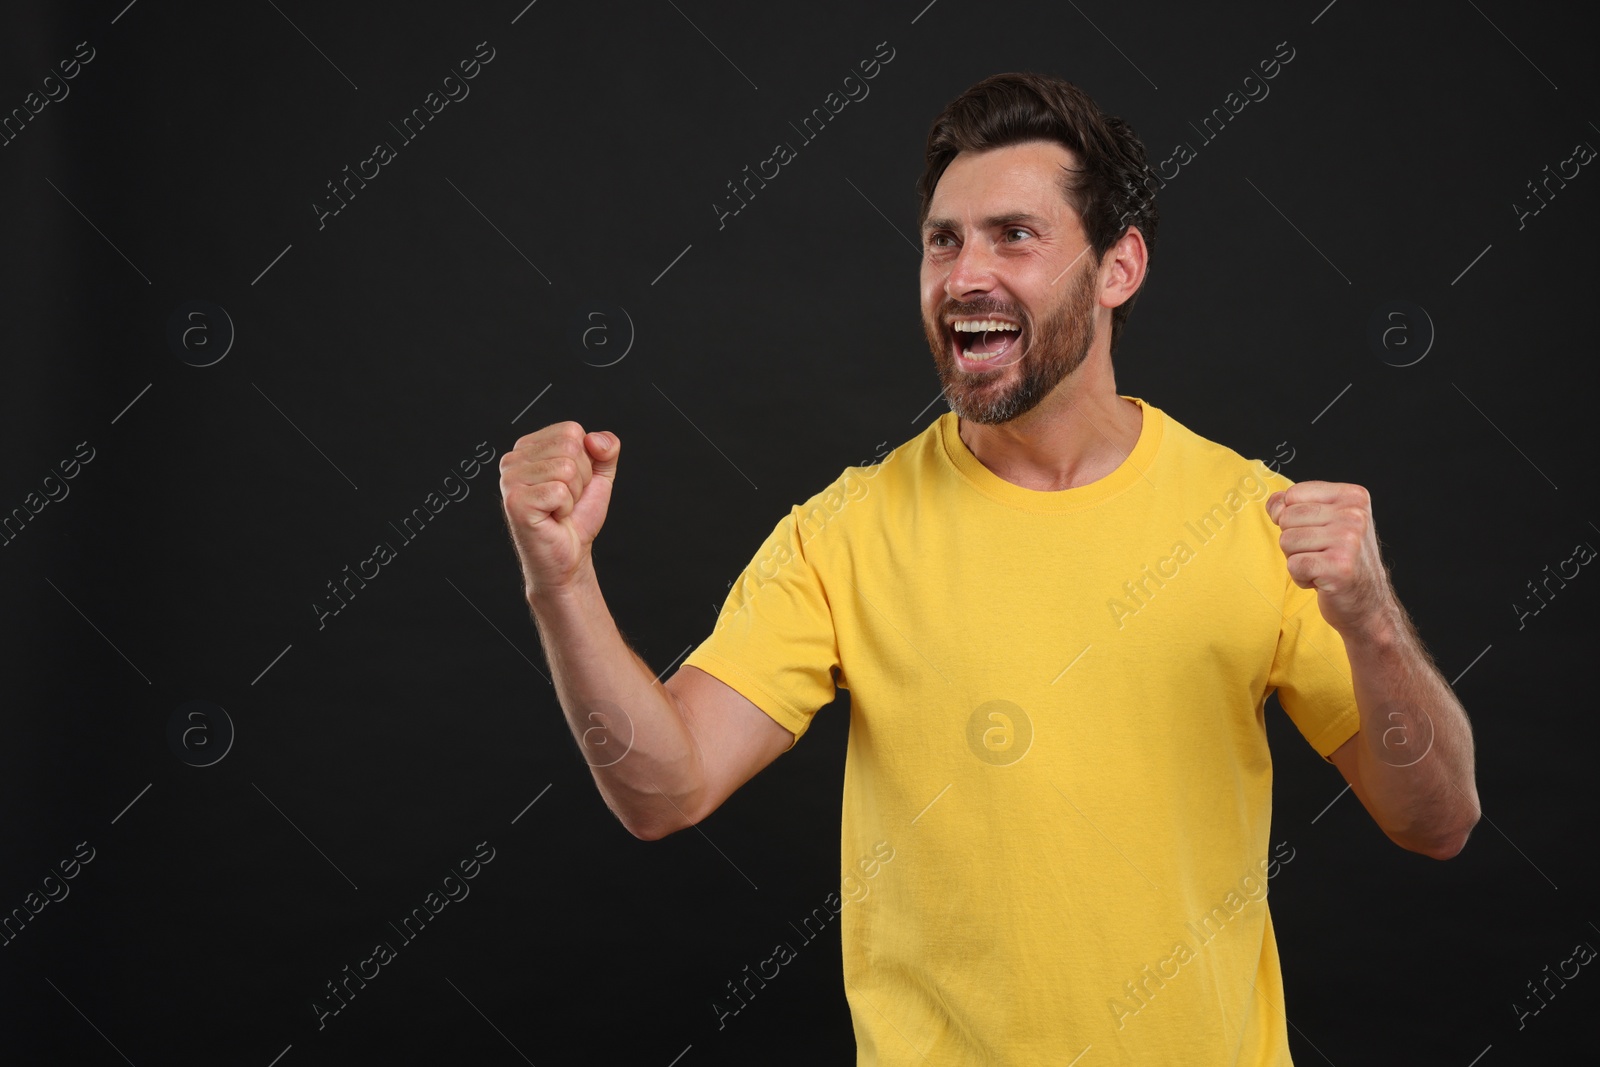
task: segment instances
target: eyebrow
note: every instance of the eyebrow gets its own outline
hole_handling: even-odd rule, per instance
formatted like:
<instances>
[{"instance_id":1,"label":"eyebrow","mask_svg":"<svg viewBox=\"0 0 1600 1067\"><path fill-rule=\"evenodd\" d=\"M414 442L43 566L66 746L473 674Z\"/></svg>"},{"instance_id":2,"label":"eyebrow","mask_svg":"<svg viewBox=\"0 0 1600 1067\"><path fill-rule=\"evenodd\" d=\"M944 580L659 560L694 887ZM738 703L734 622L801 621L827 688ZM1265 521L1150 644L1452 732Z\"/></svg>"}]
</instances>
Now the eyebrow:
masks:
<instances>
[{"instance_id":1,"label":"eyebrow","mask_svg":"<svg viewBox=\"0 0 1600 1067\"><path fill-rule=\"evenodd\" d=\"M1040 228L1048 227L1047 220L1027 212L1015 211L1003 214L991 216L982 220L982 229L992 229L1019 223L1027 223ZM959 224L955 220L947 218L930 218L923 224L922 231L925 236L929 231L945 229L956 230Z\"/></svg>"}]
</instances>

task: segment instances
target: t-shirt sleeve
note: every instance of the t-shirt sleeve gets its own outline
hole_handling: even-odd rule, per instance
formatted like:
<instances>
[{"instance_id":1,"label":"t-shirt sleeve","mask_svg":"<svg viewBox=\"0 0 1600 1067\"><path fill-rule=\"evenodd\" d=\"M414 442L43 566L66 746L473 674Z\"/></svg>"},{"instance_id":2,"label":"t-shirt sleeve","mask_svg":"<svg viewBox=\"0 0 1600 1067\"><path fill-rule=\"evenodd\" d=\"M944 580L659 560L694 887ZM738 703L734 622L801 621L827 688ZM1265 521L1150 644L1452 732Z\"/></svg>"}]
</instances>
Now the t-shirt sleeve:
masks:
<instances>
[{"instance_id":1,"label":"t-shirt sleeve","mask_svg":"<svg viewBox=\"0 0 1600 1067\"><path fill-rule=\"evenodd\" d=\"M1316 588L1302 589L1290 575L1281 548L1274 542L1284 582L1279 640L1268 676L1268 686L1278 690L1279 702L1305 738L1325 760L1359 730L1360 721L1351 668L1342 636L1322 617ZM1269 480L1273 491L1287 488L1295 483L1280 474Z\"/></svg>"},{"instance_id":2,"label":"t-shirt sleeve","mask_svg":"<svg viewBox=\"0 0 1600 1067\"><path fill-rule=\"evenodd\" d=\"M831 702L836 694L835 672L841 664L832 614L822 576L816 565L816 543L808 555L806 541L800 535L802 507L795 507L779 522L734 583L711 634L686 657L683 664L699 668L735 689L796 736L790 747L804 734L817 710Z\"/></svg>"}]
</instances>

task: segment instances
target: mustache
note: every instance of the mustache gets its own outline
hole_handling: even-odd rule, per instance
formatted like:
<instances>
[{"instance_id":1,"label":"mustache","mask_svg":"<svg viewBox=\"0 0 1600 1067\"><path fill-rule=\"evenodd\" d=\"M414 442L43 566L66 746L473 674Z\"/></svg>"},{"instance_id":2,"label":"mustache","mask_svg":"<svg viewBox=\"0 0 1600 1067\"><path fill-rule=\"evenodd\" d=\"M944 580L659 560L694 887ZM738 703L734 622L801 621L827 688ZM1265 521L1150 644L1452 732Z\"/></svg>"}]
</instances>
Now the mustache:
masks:
<instances>
[{"instance_id":1,"label":"mustache","mask_svg":"<svg viewBox=\"0 0 1600 1067\"><path fill-rule=\"evenodd\" d=\"M952 317L959 316L978 316L982 315L1003 317L1027 325L1027 317L1019 308L996 301L987 300L969 303L951 301L946 303L937 311L937 321L942 324Z\"/></svg>"}]
</instances>

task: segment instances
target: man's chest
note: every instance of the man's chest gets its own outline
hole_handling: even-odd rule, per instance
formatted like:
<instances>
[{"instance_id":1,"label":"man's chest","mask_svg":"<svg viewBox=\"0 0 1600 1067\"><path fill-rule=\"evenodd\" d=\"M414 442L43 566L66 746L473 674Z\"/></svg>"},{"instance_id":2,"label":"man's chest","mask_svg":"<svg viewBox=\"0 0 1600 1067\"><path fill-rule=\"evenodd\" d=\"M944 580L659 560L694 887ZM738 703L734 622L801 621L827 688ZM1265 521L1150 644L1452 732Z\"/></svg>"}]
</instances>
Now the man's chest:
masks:
<instances>
[{"instance_id":1,"label":"man's chest","mask_svg":"<svg viewBox=\"0 0 1600 1067\"><path fill-rule=\"evenodd\" d=\"M1285 570L1276 547L1242 524L1214 527L1140 514L1092 525L1026 515L1009 522L963 520L918 523L910 533L887 528L863 533L828 575L828 596L839 644L841 686L851 691L853 713L884 743L924 743L929 736L1001 762L1053 737L1077 750L1138 755L1156 730L1178 745L1215 733L1221 715L1235 728L1253 721L1277 644Z\"/></svg>"}]
</instances>

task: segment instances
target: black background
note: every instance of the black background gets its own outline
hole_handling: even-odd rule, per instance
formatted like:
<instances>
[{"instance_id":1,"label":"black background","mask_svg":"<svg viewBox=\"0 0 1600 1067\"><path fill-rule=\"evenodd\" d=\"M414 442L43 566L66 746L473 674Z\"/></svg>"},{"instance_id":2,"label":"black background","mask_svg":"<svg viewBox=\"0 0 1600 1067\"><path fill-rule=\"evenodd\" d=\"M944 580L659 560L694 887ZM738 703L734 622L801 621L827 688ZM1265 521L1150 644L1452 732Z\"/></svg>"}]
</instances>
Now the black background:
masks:
<instances>
[{"instance_id":1,"label":"black background","mask_svg":"<svg viewBox=\"0 0 1600 1067\"><path fill-rule=\"evenodd\" d=\"M563 418L622 437L618 491L595 556L608 601L632 645L662 671L708 633L730 582L786 508L945 411L917 318L916 182L928 123L948 99L989 72L1029 69L1069 76L1139 131L1155 164L1185 140L1197 155L1159 196L1164 218L1150 278L1116 358L1117 386L1249 457L1279 458L1285 475L1367 485L1398 592L1475 723L1484 818L1462 855L1443 864L1393 846L1276 708L1274 837L1296 851L1271 886L1296 1063L1542 1063L1581 1040L1600 989L1588 967L1519 1028L1514 1002L1584 941L1598 945L1590 679L1600 581L1585 569L1518 628L1528 584L1599 537L1589 411L1598 179L1586 168L1518 228L1527 182L1600 137L1591 26L1570 6L1544 2L1161 5L690 2L310 5L111 2L6 5L0 111L7 115L85 40L95 57L0 153L5 227L0 506L9 515L85 440L95 457L0 550L6 629L1 910L15 909L83 841L96 857L0 951L6 1062L316 1064L390 1062L848 1063L854 1053L835 926L720 1031L710 1003L836 888L847 700L699 828L650 844L633 839L605 809L554 699L503 525L493 460L412 544L388 532L463 460ZM310 1003L482 841L496 851L470 889L320 1031ZM748 206L719 226L713 203L886 40L895 58ZM168 720L190 699L222 706L237 735L219 763L190 767L168 741ZM223 307L238 333L225 359L197 368L167 341L173 312L194 299ZM1438 335L1422 361L1400 368L1367 341L1373 314L1395 299L1423 307ZM1209 144L1192 127L1286 40L1295 59ZM405 146L390 129L486 40L495 58ZM385 538L399 557L320 629L313 601ZM383 139L399 156L320 229L312 205Z\"/></svg>"}]
</instances>

